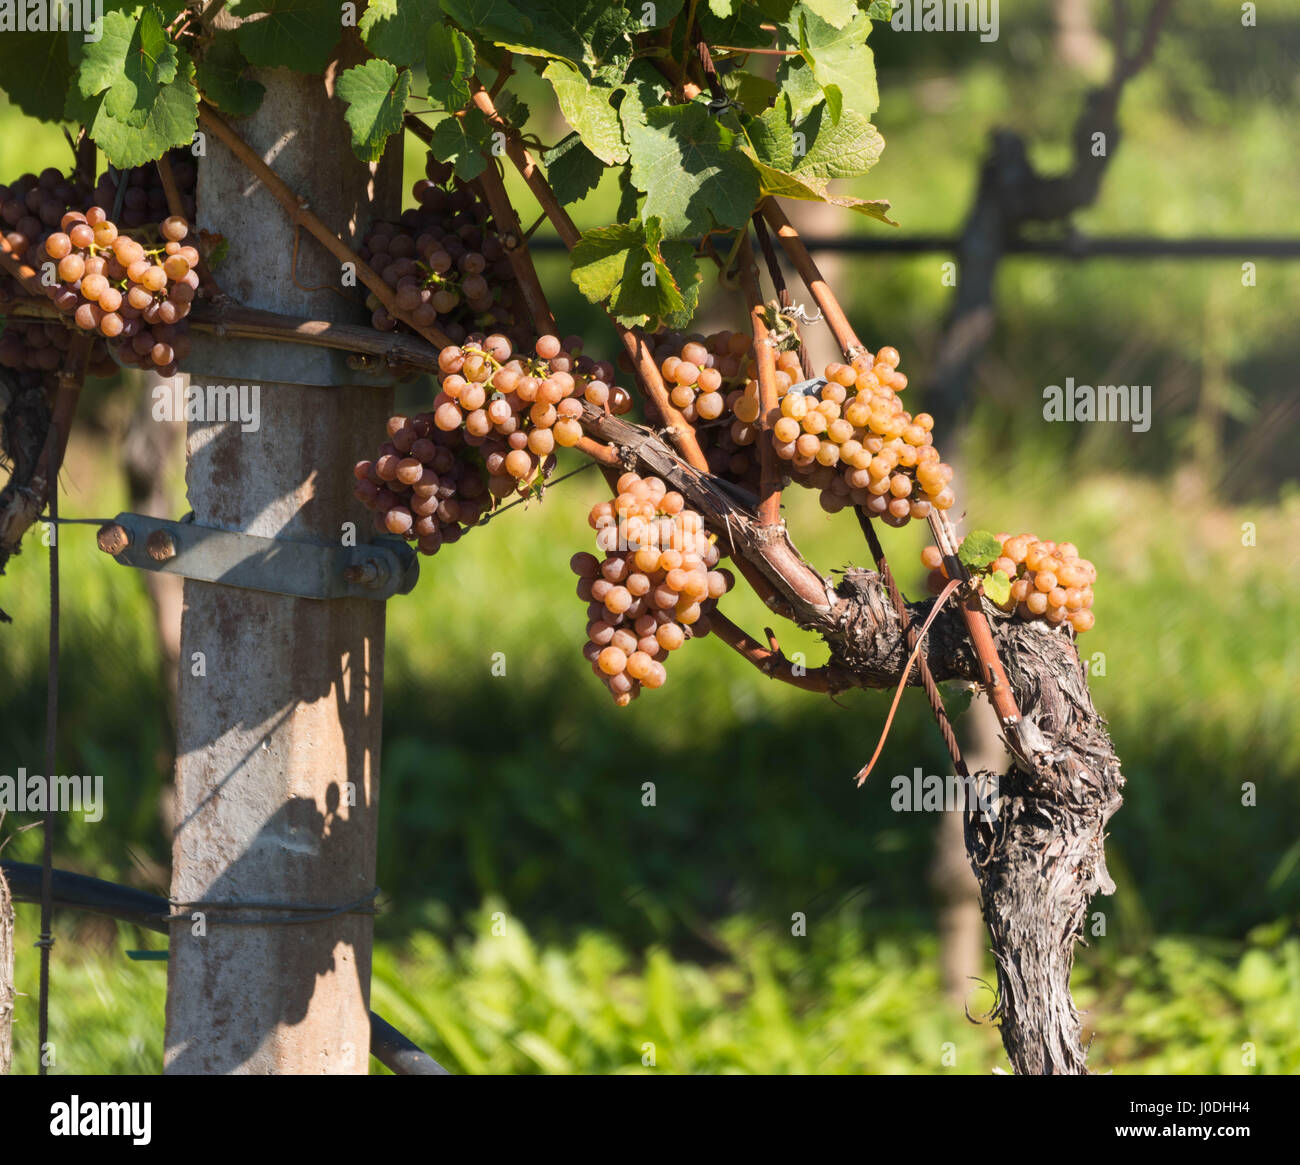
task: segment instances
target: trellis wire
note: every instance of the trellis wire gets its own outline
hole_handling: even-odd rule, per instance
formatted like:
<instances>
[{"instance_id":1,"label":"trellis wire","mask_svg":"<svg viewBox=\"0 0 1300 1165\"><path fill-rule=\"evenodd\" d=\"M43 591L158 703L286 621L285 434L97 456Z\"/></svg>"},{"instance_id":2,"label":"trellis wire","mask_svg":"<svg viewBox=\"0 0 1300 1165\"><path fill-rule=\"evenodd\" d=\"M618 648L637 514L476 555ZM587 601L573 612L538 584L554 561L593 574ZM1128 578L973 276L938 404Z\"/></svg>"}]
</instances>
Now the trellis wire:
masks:
<instances>
[{"instance_id":1,"label":"trellis wire","mask_svg":"<svg viewBox=\"0 0 1300 1165\"><path fill-rule=\"evenodd\" d=\"M50 542L50 600L45 755L46 801L43 819L43 844L39 939L36 945L40 948L38 1023L38 1075L47 1075L46 1049L48 1042L50 977L50 956L52 945L53 844L54 814L51 802L57 733L59 666L59 580L58 539L56 531ZM56 473L53 480L48 506L51 522L58 523L58 482Z\"/></svg>"}]
</instances>

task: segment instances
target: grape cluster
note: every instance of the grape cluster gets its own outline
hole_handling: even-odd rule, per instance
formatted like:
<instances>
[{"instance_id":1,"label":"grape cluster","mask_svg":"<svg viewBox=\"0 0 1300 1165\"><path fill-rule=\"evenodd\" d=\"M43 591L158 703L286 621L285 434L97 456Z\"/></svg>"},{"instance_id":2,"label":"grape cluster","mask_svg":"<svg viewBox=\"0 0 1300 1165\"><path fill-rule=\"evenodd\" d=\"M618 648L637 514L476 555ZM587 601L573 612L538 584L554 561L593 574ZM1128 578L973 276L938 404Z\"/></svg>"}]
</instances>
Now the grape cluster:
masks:
<instances>
[{"instance_id":1,"label":"grape cluster","mask_svg":"<svg viewBox=\"0 0 1300 1165\"><path fill-rule=\"evenodd\" d=\"M743 332L723 331L707 335L696 333L684 337L676 333L659 333L654 339L653 354L673 404L680 409L687 421L698 426L699 440L712 472L758 489L758 460L747 446L754 442L750 431L733 417L748 377L752 377L751 338Z\"/></svg>"},{"instance_id":2,"label":"grape cluster","mask_svg":"<svg viewBox=\"0 0 1300 1165\"><path fill-rule=\"evenodd\" d=\"M354 495L375 513L375 529L415 541L419 550L429 555L460 538L466 529L476 524L490 503L483 466L468 454L458 433L439 431L430 412L411 417L393 416L387 422L388 438L376 459L359 461L354 468Z\"/></svg>"},{"instance_id":3,"label":"grape cluster","mask_svg":"<svg viewBox=\"0 0 1300 1165\"><path fill-rule=\"evenodd\" d=\"M1011 581L1010 595L1000 608L1025 620L1043 619L1053 626L1068 622L1076 632L1088 632L1094 625L1092 585L1098 576L1093 562L1080 558L1077 546L1068 542L1039 541L1034 534L1011 535L1002 533L995 536L1001 544L1002 554L988 566L988 572L1003 571ZM948 577L939 549L929 545L922 551L921 560L931 571L927 581L928 589L936 595L941 591Z\"/></svg>"},{"instance_id":4,"label":"grape cluster","mask_svg":"<svg viewBox=\"0 0 1300 1165\"><path fill-rule=\"evenodd\" d=\"M94 193L93 203L108 209L110 216L117 205L119 186L124 186L121 208L115 220L122 229L131 230L157 223L168 215L168 201L157 165L150 163L114 173L106 170L99 178ZM197 166L189 150L183 146L168 152L170 168L182 202L181 214L193 222L197 214L196 200Z\"/></svg>"},{"instance_id":5,"label":"grape cluster","mask_svg":"<svg viewBox=\"0 0 1300 1165\"><path fill-rule=\"evenodd\" d=\"M581 437L582 400L620 414L632 406L628 392L612 384L613 366L580 355L581 338L571 336L564 342L552 335L541 336L532 344L533 354L516 353L511 340L503 333L469 335L462 345L443 348L438 356L440 389L430 414L438 431L463 434L464 442L479 449L488 472L490 492L498 499L516 491L525 493L548 463L556 446L573 447Z\"/></svg>"},{"instance_id":6,"label":"grape cluster","mask_svg":"<svg viewBox=\"0 0 1300 1165\"><path fill-rule=\"evenodd\" d=\"M63 314L71 316L79 330L94 332L114 342L114 349L121 363L155 369L162 375L171 376L190 348L183 322L199 287L197 248L185 242L191 230L185 219L171 216L160 224L161 246L148 247L120 231L101 207L91 205L85 213L70 210L61 217L58 230L48 235L42 247L47 262L55 264L57 279L46 286L47 295Z\"/></svg>"},{"instance_id":7,"label":"grape cluster","mask_svg":"<svg viewBox=\"0 0 1300 1165\"><path fill-rule=\"evenodd\" d=\"M616 499L595 505L588 516L604 559L585 552L574 555L569 565L578 576L577 595L588 603L587 643L582 651L619 706L626 706L644 688L660 688L668 677L662 660L690 638L701 638L709 631L709 614L734 581L729 571L715 569L720 557L716 546L704 530L703 519L660 479L627 472L618 479Z\"/></svg>"},{"instance_id":8,"label":"grape cluster","mask_svg":"<svg viewBox=\"0 0 1300 1165\"><path fill-rule=\"evenodd\" d=\"M727 395L730 390L744 384L745 356L751 346L750 338L742 333L720 331L708 336L697 334L683 337L675 333L660 333L654 337L652 353L661 372L672 403L681 411L689 422L717 420L727 408Z\"/></svg>"},{"instance_id":9,"label":"grape cluster","mask_svg":"<svg viewBox=\"0 0 1300 1165\"><path fill-rule=\"evenodd\" d=\"M54 374L63 364L73 333L61 323L36 321L8 318L0 337L0 365L17 373L18 383L23 387L36 387L45 383L45 378ZM91 348L88 370L97 376L111 376L116 370L116 365L103 342L96 342Z\"/></svg>"},{"instance_id":10,"label":"grape cluster","mask_svg":"<svg viewBox=\"0 0 1300 1165\"><path fill-rule=\"evenodd\" d=\"M778 356L777 383L780 416L773 418L771 435L778 458L790 464L795 482L819 490L821 507L832 514L850 505L897 528L914 518L925 519L934 510L946 510L956 502L951 483L953 469L942 461L932 439L933 418L926 413L910 414L898 394L907 386L907 376L897 371L899 353L886 345L876 355L862 353L849 364L835 362L827 365L821 380L797 382L797 358L791 353ZM759 411L757 381L751 381L736 408L737 422L750 427L745 434L749 438Z\"/></svg>"},{"instance_id":11,"label":"grape cluster","mask_svg":"<svg viewBox=\"0 0 1300 1165\"><path fill-rule=\"evenodd\" d=\"M0 227L17 258L38 270L43 256L40 245L49 231L59 229L61 220L69 208L84 206L90 194L85 185L53 168L48 168L39 175L26 173L10 185L0 184ZM29 293L5 272L0 271L0 296L10 299L23 298Z\"/></svg>"},{"instance_id":12,"label":"grape cluster","mask_svg":"<svg viewBox=\"0 0 1300 1165\"><path fill-rule=\"evenodd\" d=\"M8 234L16 233L23 236L24 246L15 248L22 252L39 240L44 233L57 228L64 213L71 207L84 204L89 193L84 184L54 168L48 168L39 175L26 173L10 185L0 185L0 216Z\"/></svg>"},{"instance_id":13,"label":"grape cluster","mask_svg":"<svg viewBox=\"0 0 1300 1165\"><path fill-rule=\"evenodd\" d=\"M50 230L58 228L69 207L85 205L90 193L85 184L50 167L39 174L26 173L9 185L0 185L0 227L16 258L38 272L44 259L43 243ZM17 382L24 388L41 387L60 368L72 336L61 324L16 319L8 317L0 341L0 365L15 372ZM95 343L90 350L89 370L96 375L111 375L116 368L103 343ZM28 297L27 289L5 271L0 270L0 299L22 300Z\"/></svg>"},{"instance_id":14,"label":"grape cluster","mask_svg":"<svg viewBox=\"0 0 1300 1165\"><path fill-rule=\"evenodd\" d=\"M472 330L506 332L515 344L527 342L526 311L517 291L510 264L494 224L488 222L484 206L469 188L451 178L451 167L429 156L425 178L415 183L412 192L420 206L404 211L398 223L382 222L373 225L358 253L395 293L397 304L420 328L436 325L455 343L461 343ZM385 332L397 329L401 324L372 294L367 301L374 327Z\"/></svg>"}]
</instances>

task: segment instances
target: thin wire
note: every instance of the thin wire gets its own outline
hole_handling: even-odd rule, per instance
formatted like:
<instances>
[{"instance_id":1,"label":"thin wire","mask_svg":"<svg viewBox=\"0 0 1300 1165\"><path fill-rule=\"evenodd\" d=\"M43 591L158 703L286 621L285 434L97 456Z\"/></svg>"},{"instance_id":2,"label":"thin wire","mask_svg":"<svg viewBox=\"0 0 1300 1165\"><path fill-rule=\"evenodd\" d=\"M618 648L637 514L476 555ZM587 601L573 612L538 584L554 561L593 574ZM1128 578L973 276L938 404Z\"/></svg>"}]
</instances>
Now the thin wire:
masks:
<instances>
[{"instance_id":1,"label":"thin wire","mask_svg":"<svg viewBox=\"0 0 1300 1165\"><path fill-rule=\"evenodd\" d=\"M191 920L187 911L201 910L248 909L282 911L296 910L308 913L278 918L218 918L210 920L219 925L284 925L320 922L348 913L377 914L379 909L371 903L381 892L378 886L353 902L335 906L307 903L279 903L268 901L240 901L198 900L191 902L169 901L172 910L180 909L182 913L170 913L160 916L168 922Z\"/></svg>"},{"instance_id":2,"label":"thin wire","mask_svg":"<svg viewBox=\"0 0 1300 1165\"><path fill-rule=\"evenodd\" d=\"M81 524L99 526L116 521L116 517L108 518L62 518L52 515L48 519L52 524L62 525ZM533 499L529 496L516 500L491 512L479 521L475 526L483 526L503 513L518 505L524 504ZM590 461L584 465L546 483L545 488L549 489L568 479L597 466L598 462ZM720 418L717 424L724 423Z\"/></svg>"},{"instance_id":3,"label":"thin wire","mask_svg":"<svg viewBox=\"0 0 1300 1165\"><path fill-rule=\"evenodd\" d=\"M473 529L485 525L507 511L532 499L531 495L519 499L497 509L490 513L469 529ZM588 470L597 467L600 463L590 460L588 463L545 484L546 489L552 488L560 483Z\"/></svg>"},{"instance_id":4,"label":"thin wire","mask_svg":"<svg viewBox=\"0 0 1300 1165\"><path fill-rule=\"evenodd\" d=\"M58 538L56 533L50 544L50 608L45 752L46 803L43 824L43 845L39 947L40 954L38 1025L38 1075L47 1075L46 1054L49 1026L50 954L52 948L53 848L54 819L52 796L57 730L59 671L59 581ZM57 523L58 483L56 474L47 507L51 521Z\"/></svg>"}]
</instances>

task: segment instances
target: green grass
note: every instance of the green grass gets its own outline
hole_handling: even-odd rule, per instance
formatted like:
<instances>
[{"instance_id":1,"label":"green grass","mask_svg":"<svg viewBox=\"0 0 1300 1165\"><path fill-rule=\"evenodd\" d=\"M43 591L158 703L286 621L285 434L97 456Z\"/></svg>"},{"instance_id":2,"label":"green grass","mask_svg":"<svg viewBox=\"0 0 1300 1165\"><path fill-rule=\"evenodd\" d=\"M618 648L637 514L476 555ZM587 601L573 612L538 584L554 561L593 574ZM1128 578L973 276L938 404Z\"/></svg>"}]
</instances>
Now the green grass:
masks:
<instances>
[{"instance_id":1,"label":"green grass","mask_svg":"<svg viewBox=\"0 0 1300 1165\"><path fill-rule=\"evenodd\" d=\"M786 926L735 916L713 932L721 956L706 964L675 957L661 946L633 952L607 933L586 930L561 947L540 942L498 902L488 901L450 942L426 930L376 947L371 1006L452 1071L465 1074L614 1073L984 1074L1007 1065L993 1024L969 1022L938 987L936 941L931 937L872 938L867 916L849 904L796 939ZM1094 1069L1125 1074L1300 1073L1300 940L1273 929L1246 945L1164 938L1140 955L1113 957L1096 948L1083 952L1075 983ZM162 963L127 960L124 946L158 947L158 936L137 936L128 928L105 948L102 928L94 928L100 941L79 948L64 931L54 949L51 1024L55 1074L149 1074L161 1070L165 973ZM35 999L19 998L15 1018L15 1072L35 1069ZM34 983L37 955L26 943L19 946L18 982ZM974 983L965 1005L980 1018L993 1002L988 986ZM23 907L19 922L34 925L35 908Z\"/></svg>"}]
</instances>

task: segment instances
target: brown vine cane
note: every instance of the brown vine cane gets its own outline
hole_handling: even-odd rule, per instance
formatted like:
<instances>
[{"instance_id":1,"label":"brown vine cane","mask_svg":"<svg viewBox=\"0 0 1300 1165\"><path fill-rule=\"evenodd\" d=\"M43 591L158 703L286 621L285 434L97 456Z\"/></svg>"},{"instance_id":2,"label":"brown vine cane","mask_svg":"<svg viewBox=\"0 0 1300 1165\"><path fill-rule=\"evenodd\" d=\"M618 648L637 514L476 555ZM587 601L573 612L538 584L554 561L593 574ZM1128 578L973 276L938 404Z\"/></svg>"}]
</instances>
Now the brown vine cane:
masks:
<instances>
[{"instance_id":1,"label":"brown vine cane","mask_svg":"<svg viewBox=\"0 0 1300 1165\"><path fill-rule=\"evenodd\" d=\"M674 442L691 465L700 472L708 473L708 466L693 427L672 403L650 349L638 329L629 329L615 320L614 324L626 351L634 364L637 377L646 395L658 411ZM517 133L499 114L488 91L476 81L472 100L475 105L505 137L506 151L566 247L572 250L580 240L581 234L557 198L529 152L520 140Z\"/></svg>"},{"instance_id":2,"label":"brown vine cane","mask_svg":"<svg viewBox=\"0 0 1300 1165\"><path fill-rule=\"evenodd\" d=\"M610 316L611 320L634 366L635 375L647 399L647 405L656 409L677 449L689 465L699 473L708 473L709 469L694 428L671 402L660 371L642 334L619 323ZM477 83L472 101L505 138L506 151L547 218L565 245L571 250L580 241L581 235L515 131L498 113L488 91ZM748 562L737 561L737 568L766 605L774 611L783 610L784 602L776 588Z\"/></svg>"},{"instance_id":3,"label":"brown vine cane","mask_svg":"<svg viewBox=\"0 0 1300 1165\"><path fill-rule=\"evenodd\" d=\"M981 668L982 683L1005 729L1012 729L1021 719L1012 688L999 658L979 591L958 556L956 535L946 515L933 508L928 519L933 537L943 557L950 577L962 581L959 605ZM854 331L843 310L797 232L773 198L767 197L759 207L823 314L847 360L866 350Z\"/></svg>"},{"instance_id":4,"label":"brown vine cane","mask_svg":"<svg viewBox=\"0 0 1300 1165\"><path fill-rule=\"evenodd\" d=\"M747 230L742 236L737 258L739 278L749 311L759 396L760 462L761 472L758 514L761 525L770 526L780 522L781 489L782 475L769 433L772 417L778 410L778 393L776 385L776 354L769 335L757 268Z\"/></svg>"},{"instance_id":5,"label":"brown vine cane","mask_svg":"<svg viewBox=\"0 0 1300 1165\"><path fill-rule=\"evenodd\" d=\"M207 103L200 101L199 106L199 119L264 186L282 207L292 223L305 229L339 260L353 264L358 277L381 302L390 315L400 320L437 347L450 346L450 339L435 325L421 327L413 322L409 313L399 308L393 293L380 277L311 210L306 199L296 194L242 137Z\"/></svg>"},{"instance_id":6,"label":"brown vine cane","mask_svg":"<svg viewBox=\"0 0 1300 1165\"><path fill-rule=\"evenodd\" d=\"M915 651L921 635L908 614L905 600L889 567L885 553L869 516L854 507L877 568L905 634L909 650ZM968 773L956 736L937 685L925 656L921 655L918 660L923 689L954 767L954 774L964 778ZM754 214L754 224L770 277L787 307L790 303L790 298L775 254L760 214ZM805 362L805 374L810 373L805 350L802 346Z\"/></svg>"}]
</instances>

